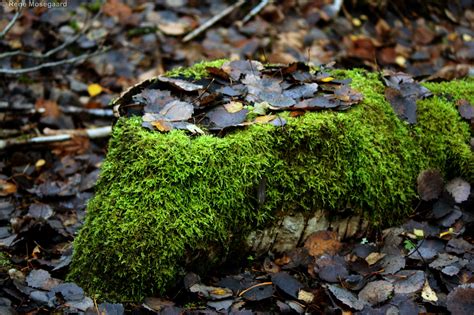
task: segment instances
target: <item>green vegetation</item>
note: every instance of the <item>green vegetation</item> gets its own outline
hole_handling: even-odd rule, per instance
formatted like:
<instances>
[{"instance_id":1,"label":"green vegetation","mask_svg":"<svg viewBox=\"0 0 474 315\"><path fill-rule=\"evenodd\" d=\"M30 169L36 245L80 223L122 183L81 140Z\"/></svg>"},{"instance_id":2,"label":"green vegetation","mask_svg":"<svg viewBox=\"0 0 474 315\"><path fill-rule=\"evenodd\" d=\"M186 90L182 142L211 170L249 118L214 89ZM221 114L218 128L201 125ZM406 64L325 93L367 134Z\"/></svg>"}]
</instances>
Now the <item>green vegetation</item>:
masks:
<instances>
[{"instance_id":1,"label":"green vegetation","mask_svg":"<svg viewBox=\"0 0 474 315\"><path fill-rule=\"evenodd\" d=\"M289 118L286 126L255 125L231 133L222 138L210 135L191 137L182 131L175 130L169 133L152 132L141 127L140 118L120 119L114 128L107 158L103 165L95 197L90 201L85 224L76 240L70 277L89 292L110 300L137 301L148 295L161 293L177 282L190 258L200 253L206 267L211 267L230 251L239 247L232 244L238 242L248 231L271 223L276 211L310 211L322 208L336 210L349 207L366 216L374 225L391 224L403 218L412 211L412 203L416 198L415 182L419 172L428 167L440 169L447 176L465 175L469 180L473 178L473 156L468 144L470 136L469 126L462 121L454 105L441 95L419 103L418 125L410 126L398 119L383 95L384 88L377 75L358 70L334 72L335 76L352 77L353 87L363 93L365 101L346 112L311 112L297 118ZM472 98L474 82L453 82L445 85L434 85L429 88L454 91L453 96ZM265 204L258 205L256 189L263 176L267 178ZM186 75L204 76L206 64L201 63L190 69L180 71ZM464 92L457 86L466 86ZM216 61L218 67L224 61Z\"/></svg>"},{"instance_id":2,"label":"green vegetation","mask_svg":"<svg viewBox=\"0 0 474 315\"><path fill-rule=\"evenodd\" d=\"M0 272L4 272L8 271L9 267L10 269L12 265L9 258L8 257L6 253L0 251Z\"/></svg>"}]
</instances>

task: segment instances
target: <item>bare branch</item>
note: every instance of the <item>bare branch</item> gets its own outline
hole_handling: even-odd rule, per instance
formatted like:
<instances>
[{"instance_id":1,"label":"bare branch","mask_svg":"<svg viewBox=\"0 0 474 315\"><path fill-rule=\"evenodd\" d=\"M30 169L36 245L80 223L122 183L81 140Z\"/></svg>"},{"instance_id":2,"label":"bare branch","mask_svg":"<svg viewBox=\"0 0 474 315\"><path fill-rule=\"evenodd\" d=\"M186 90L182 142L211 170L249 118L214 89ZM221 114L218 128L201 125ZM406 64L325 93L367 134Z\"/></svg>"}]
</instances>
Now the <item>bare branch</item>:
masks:
<instances>
[{"instance_id":1,"label":"bare branch","mask_svg":"<svg viewBox=\"0 0 474 315\"><path fill-rule=\"evenodd\" d=\"M92 53L87 53L77 56L66 59L50 62L40 64L36 66L26 68L14 69L0 69L0 74L9 75L19 75L27 73L32 72L38 71L42 69L54 67L66 64L71 64L80 61L82 61L88 58L107 52L111 48L107 48L102 50L96 51Z\"/></svg>"},{"instance_id":2,"label":"bare branch","mask_svg":"<svg viewBox=\"0 0 474 315\"><path fill-rule=\"evenodd\" d=\"M222 12L208 20L196 29L189 33L183 38L183 42L186 42L194 38L206 30L218 21L227 15L234 10L242 5L247 1L245 0L240 0L223 10Z\"/></svg>"},{"instance_id":3,"label":"bare branch","mask_svg":"<svg viewBox=\"0 0 474 315\"><path fill-rule=\"evenodd\" d=\"M14 25L18 19L21 15L22 8L25 6L25 0L22 0L22 4L18 10L10 21L6 26L5 29L0 32L0 39L2 39L10 30Z\"/></svg>"},{"instance_id":4,"label":"bare branch","mask_svg":"<svg viewBox=\"0 0 474 315\"><path fill-rule=\"evenodd\" d=\"M37 53L33 52L33 53L26 52L19 50L11 51L0 54L0 59L16 56L23 56L32 58L41 59L47 58L53 55L67 47L75 42L84 34L88 31L92 24L92 22L98 18L102 12L100 9L92 18L88 20L87 24L83 28L83 29L71 38L65 41L60 45L44 53Z\"/></svg>"},{"instance_id":5,"label":"bare branch","mask_svg":"<svg viewBox=\"0 0 474 315\"><path fill-rule=\"evenodd\" d=\"M12 146L29 144L48 143L58 142L70 140L75 136L80 136L87 137L91 139L107 137L111 134L112 128L111 126L105 126L105 127L77 130L56 130L53 135L48 135L35 137L27 139L22 138L18 138L8 139L4 140L0 139L0 149L4 149ZM48 132L52 132L51 130Z\"/></svg>"},{"instance_id":6,"label":"bare branch","mask_svg":"<svg viewBox=\"0 0 474 315\"><path fill-rule=\"evenodd\" d=\"M265 6L271 2L273 2L270 0L263 0L256 6L243 18L242 23L243 24L247 23L247 22L259 13Z\"/></svg>"}]
</instances>

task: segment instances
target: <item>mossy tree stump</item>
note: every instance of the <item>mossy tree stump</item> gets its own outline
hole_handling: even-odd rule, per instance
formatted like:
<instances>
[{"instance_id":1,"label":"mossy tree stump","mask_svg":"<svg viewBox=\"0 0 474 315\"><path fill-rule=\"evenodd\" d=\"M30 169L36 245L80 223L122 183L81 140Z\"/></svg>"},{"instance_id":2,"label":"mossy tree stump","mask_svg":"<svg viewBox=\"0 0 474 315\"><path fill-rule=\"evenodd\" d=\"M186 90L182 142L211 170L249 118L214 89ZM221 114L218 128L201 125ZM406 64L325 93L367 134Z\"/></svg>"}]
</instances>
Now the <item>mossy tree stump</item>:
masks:
<instances>
[{"instance_id":1,"label":"mossy tree stump","mask_svg":"<svg viewBox=\"0 0 474 315\"><path fill-rule=\"evenodd\" d=\"M187 265L187 260L196 253L205 258L212 252L214 258L201 261L211 268L230 252L239 250L249 233L272 225L276 216L298 213L310 218L319 208L334 213L348 207L374 225L384 225L396 222L413 211L412 204L416 197L415 180L421 170L429 168L439 169L446 176L462 176L472 182L474 161L469 144L470 132L469 125L461 120L453 102L463 97L474 103L474 80L426 85L436 96L418 102L418 123L411 126L399 120L384 97L384 88L377 74L352 69L348 71L334 71L333 75L353 78L351 86L363 94L364 101L346 112L309 112L300 117L288 118L285 127L258 124L231 132L224 137L209 135L191 137L182 131L174 130L168 133L153 132L142 128L140 118L120 118L114 128L107 157L103 165L95 196L89 203L85 224L74 242L74 253L70 276L88 291L107 299L138 301L148 295L162 293L180 279ZM266 196L264 205L257 202L256 189L264 176L266 180ZM204 75L205 64L199 64L184 73ZM442 93L451 95L455 99L447 100Z\"/></svg>"}]
</instances>

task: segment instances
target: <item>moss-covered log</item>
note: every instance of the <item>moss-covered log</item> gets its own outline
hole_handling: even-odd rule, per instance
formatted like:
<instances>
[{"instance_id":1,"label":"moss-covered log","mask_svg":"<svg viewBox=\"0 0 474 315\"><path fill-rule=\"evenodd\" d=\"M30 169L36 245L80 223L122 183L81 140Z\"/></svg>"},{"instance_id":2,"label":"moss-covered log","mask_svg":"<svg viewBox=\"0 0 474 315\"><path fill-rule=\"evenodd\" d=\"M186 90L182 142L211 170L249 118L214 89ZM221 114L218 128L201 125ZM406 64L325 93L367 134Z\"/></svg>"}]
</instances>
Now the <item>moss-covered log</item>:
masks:
<instances>
[{"instance_id":1,"label":"moss-covered log","mask_svg":"<svg viewBox=\"0 0 474 315\"><path fill-rule=\"evenodd\" d=\"M95 197L90 201L85 224L75 242L70 276L88 291L109 299L138 300L149 294L161 293L178 280L188 262L191 253L200 253L205 259L210 251L220 253L219 259L239 247L240 242L249 232L272 224L272 219L280 213L302 213L309 216L319 208L334 211L349 208L362 215L374 225L393 223L410 213L416 196L416 177L421 170L429 168L440 169L447 177L461 175L473 181L474 159L469 145L470 137L469 125L461 120L454 103L456 99L465 98L474 103L474 81L462 81L427 85L436 96L418 102L418 123L412 127L399 120L384 97L384 88L377 74L354 70L350 71L336 71L333 75L353 78L352 87L364 94L364 101L347 112L312 112L296 118L289 118L284 128L258 124L234 131L224 137L209 135L193 137L176 130L166 133L152 132L141 127L139 118L120 118L114 128L108 155L103 165ZM262 178L266 178L266 196L264 205L258 202L257 190ZM215 257L204 262L210 268L219 261Z\"/></svg>"}]
</instances>

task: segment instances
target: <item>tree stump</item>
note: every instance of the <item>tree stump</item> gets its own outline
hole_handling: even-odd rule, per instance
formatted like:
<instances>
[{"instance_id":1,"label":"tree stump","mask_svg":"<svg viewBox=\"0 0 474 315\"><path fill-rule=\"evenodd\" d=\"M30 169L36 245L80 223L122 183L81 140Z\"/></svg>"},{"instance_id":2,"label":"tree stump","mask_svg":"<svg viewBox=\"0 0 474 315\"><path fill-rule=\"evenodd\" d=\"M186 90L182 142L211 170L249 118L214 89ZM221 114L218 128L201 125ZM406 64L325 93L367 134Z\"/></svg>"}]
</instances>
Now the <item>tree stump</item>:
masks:
<instances>
[{"instance_id":1,"label":"tree stump","mask_svg":"<svg viewBox=\"0 0 474 315\"><path fill-rule=\"evenodd\" d=\"M471 181L473 177L473 157L470 145L470 127L461 118L456 108L456 100L464 98L473 103L473 80L426 85L435 96L417 102L417 124L410 125L399 119L384 96L384 87L377 74L358 70L332 70L331 76L352 79L351 87L363 94L363 101L346 111L311 111L295 117L284 112L285 125L253 124L229 130L224 136L217 134L192 135L182 129L162 132L142 128L142 117L120 117L114 127L107 157L103 164L95 196L89 203L85 223L74 243L74 254L69 277L88 291L110 300L139 300L148 295L160 293L179 282L182 275L197 264L210 268L219 265L230 253L246 251L284 251L303 242L310 232L333 226L341 236L353 236L369 226L379 226L394 223L412 212L416 194L416 178L420 171L430 168L440 170L446 177L461 175ZM149 80L129 90L115 104L129 104L133 96L157 82ZM205 77L208 63L170 73Z\"/></svg>"}]
</instances>

